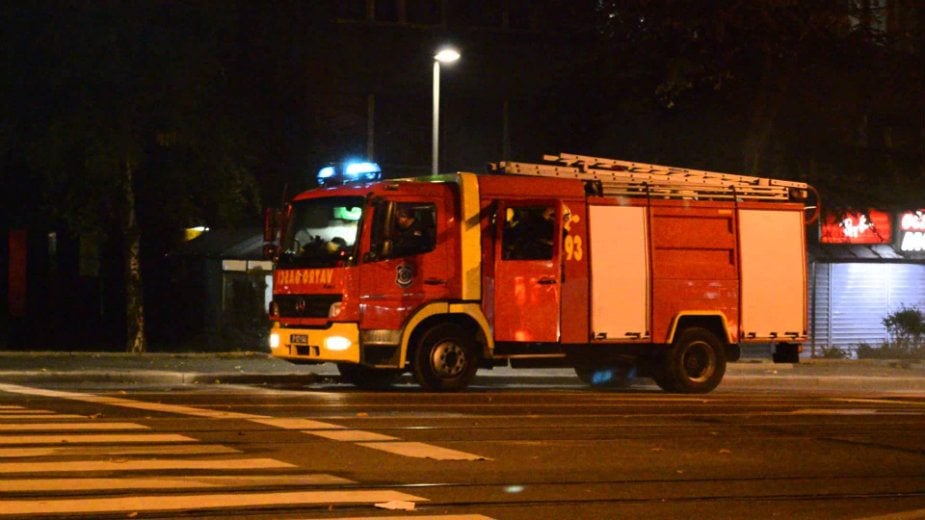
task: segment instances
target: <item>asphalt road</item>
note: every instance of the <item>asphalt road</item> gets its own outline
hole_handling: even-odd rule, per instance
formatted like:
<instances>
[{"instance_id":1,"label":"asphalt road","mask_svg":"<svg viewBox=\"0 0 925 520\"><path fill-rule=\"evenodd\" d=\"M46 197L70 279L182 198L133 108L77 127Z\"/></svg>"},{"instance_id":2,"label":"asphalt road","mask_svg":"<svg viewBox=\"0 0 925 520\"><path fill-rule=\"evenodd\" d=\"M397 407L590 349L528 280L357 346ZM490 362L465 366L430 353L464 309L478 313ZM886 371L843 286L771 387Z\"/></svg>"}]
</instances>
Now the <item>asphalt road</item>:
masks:
<instances>
[{"instance_id":1,"label":"asphalt road","mask_svg":"<svg viewBox=\"0 0 925 520\"><path fill-rule=\"evenodd\" d=\"M436 518L444 520L606 518L925 518L925 392L906 388L846 389L839 384L795 383L732 377L711 394L699 396L666 395L644 380L629 390L603 391L584 388L574 380L482 379L465 394L430 394L409 385L385 393L367 393L324 379L305 386L286 381L271 385L174 385L169 387L98 384L0 383L0 518L76 517L81 518Z\"/></svg>"}]
</instances>

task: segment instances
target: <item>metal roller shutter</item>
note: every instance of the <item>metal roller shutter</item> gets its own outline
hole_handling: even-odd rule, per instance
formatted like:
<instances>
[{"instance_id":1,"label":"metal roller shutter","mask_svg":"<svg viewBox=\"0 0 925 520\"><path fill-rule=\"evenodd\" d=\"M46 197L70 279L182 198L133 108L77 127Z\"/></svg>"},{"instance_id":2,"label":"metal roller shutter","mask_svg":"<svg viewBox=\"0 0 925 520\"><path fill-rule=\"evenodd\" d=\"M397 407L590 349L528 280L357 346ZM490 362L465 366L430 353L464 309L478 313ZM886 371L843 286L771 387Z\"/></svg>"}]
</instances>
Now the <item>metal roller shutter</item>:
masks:
<instances>
[{"instance_id":1,"label":"metal roller shutter","mask_svg":"<svg viewBox=\"0 0 925 520\"><path fill-rule=\"evenodd\" d=\"M862 343L878 346L890 338L882 322L886 315L904 306L925 309L925 265L917 264L879 263L835 263L831 264L816 264L810 295L814 311L812 329L815 335L815 347L834 346L852 350Z\"/></svg>"}]
</instances>

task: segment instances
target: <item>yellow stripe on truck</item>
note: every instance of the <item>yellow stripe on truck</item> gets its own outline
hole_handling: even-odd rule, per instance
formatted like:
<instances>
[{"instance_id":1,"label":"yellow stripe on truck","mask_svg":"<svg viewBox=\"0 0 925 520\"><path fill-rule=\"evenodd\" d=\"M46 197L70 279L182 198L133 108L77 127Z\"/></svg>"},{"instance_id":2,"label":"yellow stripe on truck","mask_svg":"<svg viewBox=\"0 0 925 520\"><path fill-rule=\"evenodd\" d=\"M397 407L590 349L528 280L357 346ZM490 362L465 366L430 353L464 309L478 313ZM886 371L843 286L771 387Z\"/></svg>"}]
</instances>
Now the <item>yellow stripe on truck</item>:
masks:
<instances>
[{"instance_id":1,"label":"yellow stripe on truck","mask_svg":"<svg viewBox=\"0 0 925 520\"><path fill-rule=\"evenodd\" d=\"M476 175L471 173L461 173L458 175L460 188L460 210L461 222L459 227L460 233L460 255L462 279L462 301L476 301L481 299L481 244L479 187Z\"/></svg>"}]
</instances>

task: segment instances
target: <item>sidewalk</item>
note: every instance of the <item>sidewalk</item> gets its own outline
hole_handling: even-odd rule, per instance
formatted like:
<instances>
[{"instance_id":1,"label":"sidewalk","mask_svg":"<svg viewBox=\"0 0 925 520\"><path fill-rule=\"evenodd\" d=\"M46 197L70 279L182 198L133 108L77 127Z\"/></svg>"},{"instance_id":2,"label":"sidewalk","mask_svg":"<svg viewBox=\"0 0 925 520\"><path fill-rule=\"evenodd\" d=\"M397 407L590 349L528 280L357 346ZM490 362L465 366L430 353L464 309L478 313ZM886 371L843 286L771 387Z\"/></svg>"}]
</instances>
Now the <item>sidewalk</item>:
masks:
<instances>
[{"instance_id":1,"label":"sidewalk","mask_svg":"<svg viewBox=\"0 0 925 520\"><path fill-rule=\"evenodd\" d=\"M25 384L32 383L70 384L85 383L168 385L231 383L236 384L292 384L337 383L338 370L332 364L314 365L297 365L256 352L242 353L187 353L177 354L155 353L138 354L103 352L18 352L0 351L0 382ZM823 388L925 390L925 363L881 360L841 360L807 359L798 364L774 364L768 360L745 359L728 365L724 385L750 387L773 387L798 385ZM492 370L479 370L475 381L504 379L511 384L579 384L572 369L521 369L497 368Z\"/></svg>"}]
</instances>

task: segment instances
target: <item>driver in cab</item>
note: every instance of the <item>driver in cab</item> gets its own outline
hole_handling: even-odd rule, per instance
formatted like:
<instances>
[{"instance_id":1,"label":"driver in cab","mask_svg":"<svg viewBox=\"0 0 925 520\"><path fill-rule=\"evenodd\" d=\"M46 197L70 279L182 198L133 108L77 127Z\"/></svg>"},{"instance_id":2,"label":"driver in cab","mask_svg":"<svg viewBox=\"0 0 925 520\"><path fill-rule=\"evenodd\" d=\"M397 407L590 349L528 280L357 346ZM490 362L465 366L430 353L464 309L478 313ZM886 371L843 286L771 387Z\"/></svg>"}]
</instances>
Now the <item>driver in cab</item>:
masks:
<instances>
[{"instance_id":1,"label":"driver in cab","mask_svg":"<svg viewBox=\"0 0 925 520\"><path fill-rule=\"evenodd\" d=\"M393 256L406 256L423 253L429 250L431 245L431 240L427 231L421 224L416 217L412 208L408 205L400 205L397 209L394 228L392 233L393 251Z\"/></svg>"}]
</instances>

